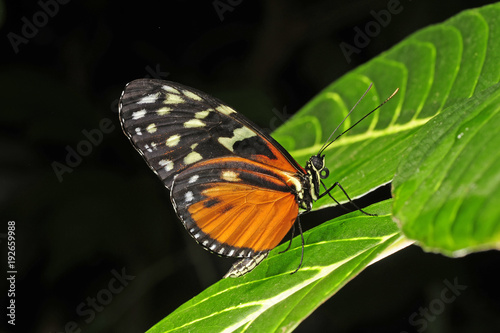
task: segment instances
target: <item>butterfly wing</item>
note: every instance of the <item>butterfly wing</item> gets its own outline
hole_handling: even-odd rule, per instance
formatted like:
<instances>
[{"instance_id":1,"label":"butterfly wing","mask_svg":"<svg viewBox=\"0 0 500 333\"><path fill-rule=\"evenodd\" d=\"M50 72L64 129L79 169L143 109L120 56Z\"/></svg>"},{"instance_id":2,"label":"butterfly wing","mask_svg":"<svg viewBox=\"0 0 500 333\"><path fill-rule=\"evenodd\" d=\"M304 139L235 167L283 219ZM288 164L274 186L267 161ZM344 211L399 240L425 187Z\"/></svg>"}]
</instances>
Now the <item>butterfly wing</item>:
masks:
<instances>
[{"instance_id":1,"label":"butterfly wing","mask_svg":"<svg viewBox=\"0 0 500 333\"><path fill-rule=\"evenodd\" d=\"M129 83L122 94L119 105L120 118L122 127L134 146L145 159L150 168L157 174L171 191L171 200L179 217L190 234L206 249L225 256L247 258L245 262L236 267L236 274L248 271L264 258L268 251L279 243L293 225L298 213L297 193L303 190L301 180L307 173L277 142L244 117L218 100L194 89L172 82L148 79L141 79Z\"/></svg>"},{"instance_id":2,"label":"butterfly wing","mask_svg":"<svg viewBox=\"0 0 500 333\"><path fill-rule=\"evenodd\" d=\"M238 157L223 157L200 162L175 176L172 187L171 199L178 215L185 227L197 242L207 249L221 255L233 257L253 257L276 247L292 226L298 214L298 204L287 182L289 174L261 163Z\"/></svg>"},{"instance_id":3,"label":"butterfly wing","mask_svg":"<svg viewBox=\"0 0 500 333\"><path fill-rule=\"evenodd\" d=\"M128 84L122 94L119 104L119 111L122 128L136 149L145 159L150 168L161 178L167 188L171 188L174 176L200 161L227 156L239 156L290 172L305 172L281 145L240 114L218 100L194 89L174 82L150 79L139 79Z\"/></svg>"}]
</instances>

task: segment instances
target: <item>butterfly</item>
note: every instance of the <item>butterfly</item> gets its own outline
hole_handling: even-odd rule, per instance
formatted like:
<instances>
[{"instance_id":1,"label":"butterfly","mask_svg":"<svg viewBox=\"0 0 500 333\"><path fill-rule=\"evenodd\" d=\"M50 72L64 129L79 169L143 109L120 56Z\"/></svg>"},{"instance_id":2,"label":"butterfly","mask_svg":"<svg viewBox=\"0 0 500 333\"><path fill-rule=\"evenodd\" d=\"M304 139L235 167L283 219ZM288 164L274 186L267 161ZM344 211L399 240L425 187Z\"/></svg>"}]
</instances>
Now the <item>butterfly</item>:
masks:
<instances>
[{"instance_id":1,"label":"butterfly","mask_svg":"<svg viewBox=\"0 0 500 333\"><path fill-rule=\"evenodd\" d=\"M257 126L230 107L217 99L197 90L175 82L152 79L138 79L127 84L121 95L119 103L119 116L123 131L154 173L159 177L170 192L171 202L179 218L188 232L202 247L221 256L241 258L224 277L237 277L248 273L267 257L269 251L276 247L297 222L302 238L302 261L304 242L298 217L300 209L311 211L313 202L326 195L331 195L330 191L337 185L351 201L338 182L328 189L321 180L328 177L329 171L325 164L324 149L335 140L327 144L302 167L294 159L279 143ZM320 194L320 183L326 190Z\"/></svg>"}]
</instances>

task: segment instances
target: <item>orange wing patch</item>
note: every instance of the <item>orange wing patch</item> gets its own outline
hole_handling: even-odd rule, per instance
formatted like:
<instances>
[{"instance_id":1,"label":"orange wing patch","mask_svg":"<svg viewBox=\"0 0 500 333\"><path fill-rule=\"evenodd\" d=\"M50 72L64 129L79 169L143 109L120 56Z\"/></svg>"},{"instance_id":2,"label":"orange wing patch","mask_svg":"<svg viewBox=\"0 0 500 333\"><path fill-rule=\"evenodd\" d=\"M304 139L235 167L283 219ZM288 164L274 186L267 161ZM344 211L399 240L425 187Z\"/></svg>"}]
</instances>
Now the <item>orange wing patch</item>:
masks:
<instances>
[{"instance_id":1,"label":"orange wing patch","mask_svg":"<svg viewBox=\"0 0 500 333\"><path fill-rule=\"evenodd\" d=\"M275 145L280 145L277 142L273 143L261 136L260 139L264 140L268 148L277 159L275 160L270 160L267 156L261 155L254 155L255 160L260 162L274 167L285 171L295 173L300 170L305 174L305 169L304 169L294 161L290 160L285 156L277 149Z\"/></svg>"},{"instance_id":2,"label":"orange wing patch","mask_svg":"<svg viewBox=\"0 0 500 333\"><path fill-rule=\"evenodd\" d=\"M220 242L236 248L249 248L256 252L269 250L276 247L293 225L298 213L298 205L293 194L289 193L263 189L245 184L219 183L202 192L205 199L190 206L188 210L192 218L203 233Z\"/></svg>"},{"instance_id":3,"label":"orange wing patch","mask_svg":"<svg viewBox=\"0 0 500 333\"><path fill-rule=\"evenodd\" d=\"M190 234L206 249L219 254L232 257L252 257L258 253L271 250L283 239L292 226L298 214L298 205L296 194L301 185L297 175L265 164L239 157L224 157L200 162L185 170L174 178L171 194L171 199L179 217Z\"/></svg>"}]
</instances>

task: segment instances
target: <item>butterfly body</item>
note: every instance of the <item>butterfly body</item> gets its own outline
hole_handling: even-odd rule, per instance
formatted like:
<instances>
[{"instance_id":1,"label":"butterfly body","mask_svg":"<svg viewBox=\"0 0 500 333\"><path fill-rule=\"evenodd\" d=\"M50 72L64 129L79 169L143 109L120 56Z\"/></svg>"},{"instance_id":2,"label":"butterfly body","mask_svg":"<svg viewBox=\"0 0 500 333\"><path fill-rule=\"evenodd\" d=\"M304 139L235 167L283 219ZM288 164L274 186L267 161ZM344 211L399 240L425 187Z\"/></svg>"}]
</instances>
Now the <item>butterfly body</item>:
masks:
<instances>
[{"instance_id":1,"label":"butterfly body","mask_svg":"<svg viewBox=\"0 0 500 333\"><path fill-rule=\"evenodd\" d=\"M125 133L153 171L170 191L173 207L186 229L195 240L209 251L228 257L245 258L243 262L236 266L234 276L242 275L255 267L284 237L294 224L301 208L307 211L311 210L313 202L319 198L320 180L328 176L324 155L313 155L304 168L299 165L281 145L251 122L228 106L211 96L177 83L150 79L141 79L129 83L122 94L119 105L120 120Z\"/></svg>"}]
</instances>

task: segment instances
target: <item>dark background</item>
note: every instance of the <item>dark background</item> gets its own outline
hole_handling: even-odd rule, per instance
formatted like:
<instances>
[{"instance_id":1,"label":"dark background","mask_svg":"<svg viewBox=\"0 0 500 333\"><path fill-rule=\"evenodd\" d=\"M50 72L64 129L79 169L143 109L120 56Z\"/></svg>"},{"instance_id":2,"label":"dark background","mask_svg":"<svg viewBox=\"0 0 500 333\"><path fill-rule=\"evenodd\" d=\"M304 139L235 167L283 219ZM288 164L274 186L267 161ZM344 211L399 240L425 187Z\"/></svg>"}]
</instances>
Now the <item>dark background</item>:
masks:
<instances>
[{"instance_id":1,"label":"dark background","mask_svg":"<svg viewBox=\"0 0 500 333\"><path fill-rule=\"evenodd\" d=\"M70 1L59 6L45 22L39 12L43 10L37 1L0 1L1 54L0 77L1 164L0 189L2 267L6 267L6 243L7 221L16 221L16 330L20 332L62 332L70 320L84 332L143 332L202 290L220 279L233 261L207 253L193 241L177 219L171 205L168 192L131 146L119 127L116 103L125 84L134 79L147 76L173 80L202 90L223 100L264 128L274 129L333 80L392 46L414 31L433 23L438 23L471 6L480 6L491 1L401 1L402 12L392 16L390 23L348 62L338 45L342 42L353 44L355 26L362 28L373 19L370 12L386 9L389 1L222 1L232 8L219 16L212 1ZM500 332L500 291L497 272L500 256L497 252L484 252L457 259L426 253L416 246L412 246L368 268L303 322L296 331L377 332L424 331L423 320L412 325L409 320L415 312L431 307L425 332ZM88 311L87 298L103 295L115 273L123 271L134 278L91 318L90 312L80 315L76 309L82 304ZM86 139L84 130L103 136L78 163L58 177L53 169L54 162L65 164L69 149L77 149ZM456 299L441 309L437 301L447 286L445 280L467 286ZM9 39L14 34L22 37L25 20L32 22L34 15L41 20L41 27L15 49ZM1 307L5 310L7 286L1 283ZM102 132L99 128L102 120L113 124ZM316 213L314 223L322 223L326 218ZM2 325L12 331L2 310ZM303 223L306 230L313 224Z\"/></svg>"}]
</instances>

